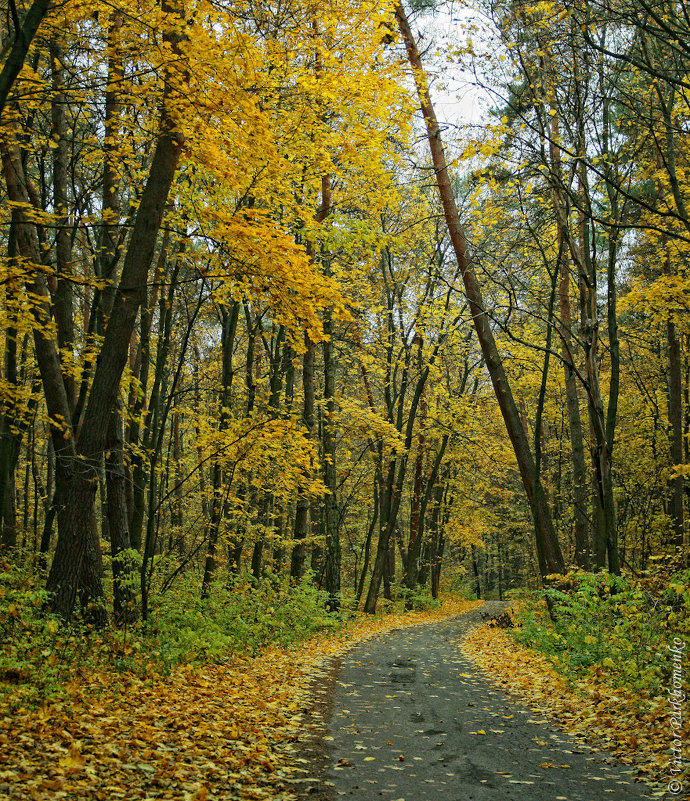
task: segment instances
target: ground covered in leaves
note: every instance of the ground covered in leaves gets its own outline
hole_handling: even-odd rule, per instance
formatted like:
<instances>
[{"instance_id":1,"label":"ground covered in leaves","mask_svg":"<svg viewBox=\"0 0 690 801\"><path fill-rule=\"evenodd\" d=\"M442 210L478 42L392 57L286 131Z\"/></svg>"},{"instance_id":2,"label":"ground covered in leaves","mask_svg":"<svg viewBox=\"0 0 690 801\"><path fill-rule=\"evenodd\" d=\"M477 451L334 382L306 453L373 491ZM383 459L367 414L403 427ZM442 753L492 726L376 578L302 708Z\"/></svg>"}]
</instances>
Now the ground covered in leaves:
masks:
<instances>
[{"instance_id":1,"label":"ground covered in leaves","mask_svg":"<svg viewBox=\"0 0 690 801\"><path fill-rule=\"evenodd\" d=\"M452 600L436 610L358 618L334 633L316 635L299 648L268 647L255 657L232 655L226 663L176 667L167 677L154 672L147 677L104 670L73 676L65 696L33 710L21 707L0 717L0 797L44 801L55 799L180 799L199 801L206 799L293 799L299 785L309 777L299 738L309 733L304 724L309 712L314 684L328 672L329 661L349 645L384 630L439 620L461 613L474 606L474 602Z\"/></svg>"},{"instance_id":2,"label":"ground covered in leaves","mask_svg":"<svg viewBox=\"0 0 690 801\"><path fill-rule=\"evenodd\" d=\"M544 653L516 642L517 629L504 629L489 624L475 629L463 641L462 649L464 654L479 663L492 683L534 711L548 716L582 741L608 750L623 762L632 766L643 776L658 783L658 796L686 797L666 791L670 783L679 780L687 789L689 777L676 775L672 770L671 740L678 734L684 743L690 742L690 717L685 713L681 732L671 727L672 710L668 694L657 687L627 687L613 681L609 664L593 664L575 676ZM661 651L657 659L670 657ZM652 659L651 669L658 667Z\"/></svg>"}]
</instances>

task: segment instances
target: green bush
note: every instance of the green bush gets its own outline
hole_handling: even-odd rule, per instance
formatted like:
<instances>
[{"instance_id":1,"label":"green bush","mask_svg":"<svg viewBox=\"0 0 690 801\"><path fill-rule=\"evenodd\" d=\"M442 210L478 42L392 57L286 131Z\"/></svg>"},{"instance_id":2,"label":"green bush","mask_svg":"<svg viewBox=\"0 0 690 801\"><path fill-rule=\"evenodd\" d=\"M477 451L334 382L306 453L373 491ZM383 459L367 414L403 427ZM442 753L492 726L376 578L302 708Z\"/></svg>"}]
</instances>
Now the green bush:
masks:
<instances>
[{"instance_id":1,"label":"green bush","mask_svg":"<svg viewBox=\"0 0 690 801\"><path fill-rule=\"evenodd\" d=\"M677 636L687 639L690 634L690 589L690 570L671 575L661 593L650 592L643 583L603 573L596 574L580 573L567 576L558 588L551 588L536 596L550 600L554 620L549 619L545 606L530 602L517 616L518 627L513 634L518 642L545 653L561 671L574 678L581 677L589 672L605 672L608 683L635 691L661 692L669 680L670 664L666 651L669 643Z\"/></svg>"},{"instance_id":2,"label":"green bush","mask_svg":"<svg viewBox=\"0 0 690 801\"><path fill-rule=\"evenodd\" d=\"M45 591L39 588L34 577L26 569L0 561L0 699L8 703L11 708L33 705L58 693L66 667L79 653L74 636L74 630L67 631L61 628L57 620L41 613L47 598Z\"/></svg>"},{"instance_id":3,"label":"green bush","mask_svg":"<svg viewBox=\"0 0 690 801\"><path fill-rule=\"evenodd\" d=\"M422 611L440 608L441 601L432 597L427 588L418 586L412 589L402 586L398 592L398 599L402 601L406 610Z\"/></svg>"},{"instance_id":4,"label":"green bush","mask_svg":"<svg viewBox=\"0 0 690 801\"><path fill-rule=\"evenodd\" d=\"M166 666L185 662L203 662L221 659L233 652L256 654L270 643L286 646L303 641L318 630L336 628L340 622L338 616L325 612L326 594L314 587L311 576L307 576L295 587L287 580L269 575L259 585L249 576L240 577L231 589L221 582L214 584L207 599L199 599L197 586L190 586L189 582L181 582L159 598L147 635L154 655Z\"/></svg>"}]
</instances>

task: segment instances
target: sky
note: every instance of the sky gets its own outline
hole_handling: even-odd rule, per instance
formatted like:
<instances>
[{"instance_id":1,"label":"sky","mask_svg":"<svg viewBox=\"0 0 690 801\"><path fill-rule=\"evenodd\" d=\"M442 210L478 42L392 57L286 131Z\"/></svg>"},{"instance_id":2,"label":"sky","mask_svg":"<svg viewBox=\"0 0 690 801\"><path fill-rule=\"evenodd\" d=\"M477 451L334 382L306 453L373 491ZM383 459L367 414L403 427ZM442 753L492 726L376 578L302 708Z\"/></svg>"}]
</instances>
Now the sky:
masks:
<instances>
[{"instance_id":1,"label":"sky","mask_svg":"<svg viewBox=\"0 0 690 801\"><path fill-rule=\"evenodd\" d=\"M417 35L420 49L429 48L423 57L428 73L435 76L430 85L438 119L452 126L481 125L488 122L487 107L491 105L490 97L487 91L478 86L474 74L456 59L448 56L449 51L463 45L470 36L475 42L482 38L481 28L486 24L477 10L469 7L469 3L459 3L451 1L442 4L434 14L417 15L412 21L413 30Z\"/></svg>"}]
</instances>

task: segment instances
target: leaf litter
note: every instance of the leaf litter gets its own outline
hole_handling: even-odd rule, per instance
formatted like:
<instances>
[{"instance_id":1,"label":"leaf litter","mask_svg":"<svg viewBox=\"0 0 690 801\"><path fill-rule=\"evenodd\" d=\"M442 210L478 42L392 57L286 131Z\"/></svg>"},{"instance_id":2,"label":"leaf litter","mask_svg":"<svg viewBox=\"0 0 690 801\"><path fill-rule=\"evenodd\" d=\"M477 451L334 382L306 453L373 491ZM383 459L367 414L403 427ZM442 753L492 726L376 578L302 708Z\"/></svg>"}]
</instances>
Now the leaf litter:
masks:
<instances>
[{"instance_id":1,"label":"leaf litter","mask_svg":"<svg viewBox=\"0 0 690 801\"><path fill-rule=\"evenodd\" d=\"M310 781L308 761L300 757L315 686L326 671L327 662L345 651L353 643L399 627L424 624L453 617L475 607L478 603L451 599L435 610L356 618L335 634L319 634L296 649L270 647L254 658L231 653L224 664L179 667L166 677L152 671L148 679L104 669L88 675L74 675L63 699L34 710L21 708L0 716L0 797L50 801L69 798L99 801L122 799L182 799L186 801L208 801L215 799L294 801L299 784Z\"/></svg>"}]
</instances>

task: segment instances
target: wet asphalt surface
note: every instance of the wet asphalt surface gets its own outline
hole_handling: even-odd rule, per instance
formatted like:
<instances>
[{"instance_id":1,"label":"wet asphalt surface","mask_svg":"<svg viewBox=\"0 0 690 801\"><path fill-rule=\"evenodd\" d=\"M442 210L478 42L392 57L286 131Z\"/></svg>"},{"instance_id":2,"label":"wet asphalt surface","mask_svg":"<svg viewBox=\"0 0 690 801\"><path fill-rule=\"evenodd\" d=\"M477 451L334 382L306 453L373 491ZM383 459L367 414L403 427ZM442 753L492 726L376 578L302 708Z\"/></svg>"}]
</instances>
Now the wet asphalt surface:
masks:
<instances>
[{"instance_id":1,"label":"wet asphalt surface","mask_svg":"<svg viewBox=\"0 0 690 801\"><path fill-rule=\"evenodd\" d=\"M336 683L327 739L330 745L330 764L325 777L333 799L409 801L634 801L653 798L651 787L634 781L632 766L624 766L609 755L579 744L536 712L517 706L503 693L489 687L475 664L462 657L457 644L464 633L481 619L479 615L505 606L490 603L455 620L393 631L354 646L345 657Z\"/></svg>"}]
</instances>

